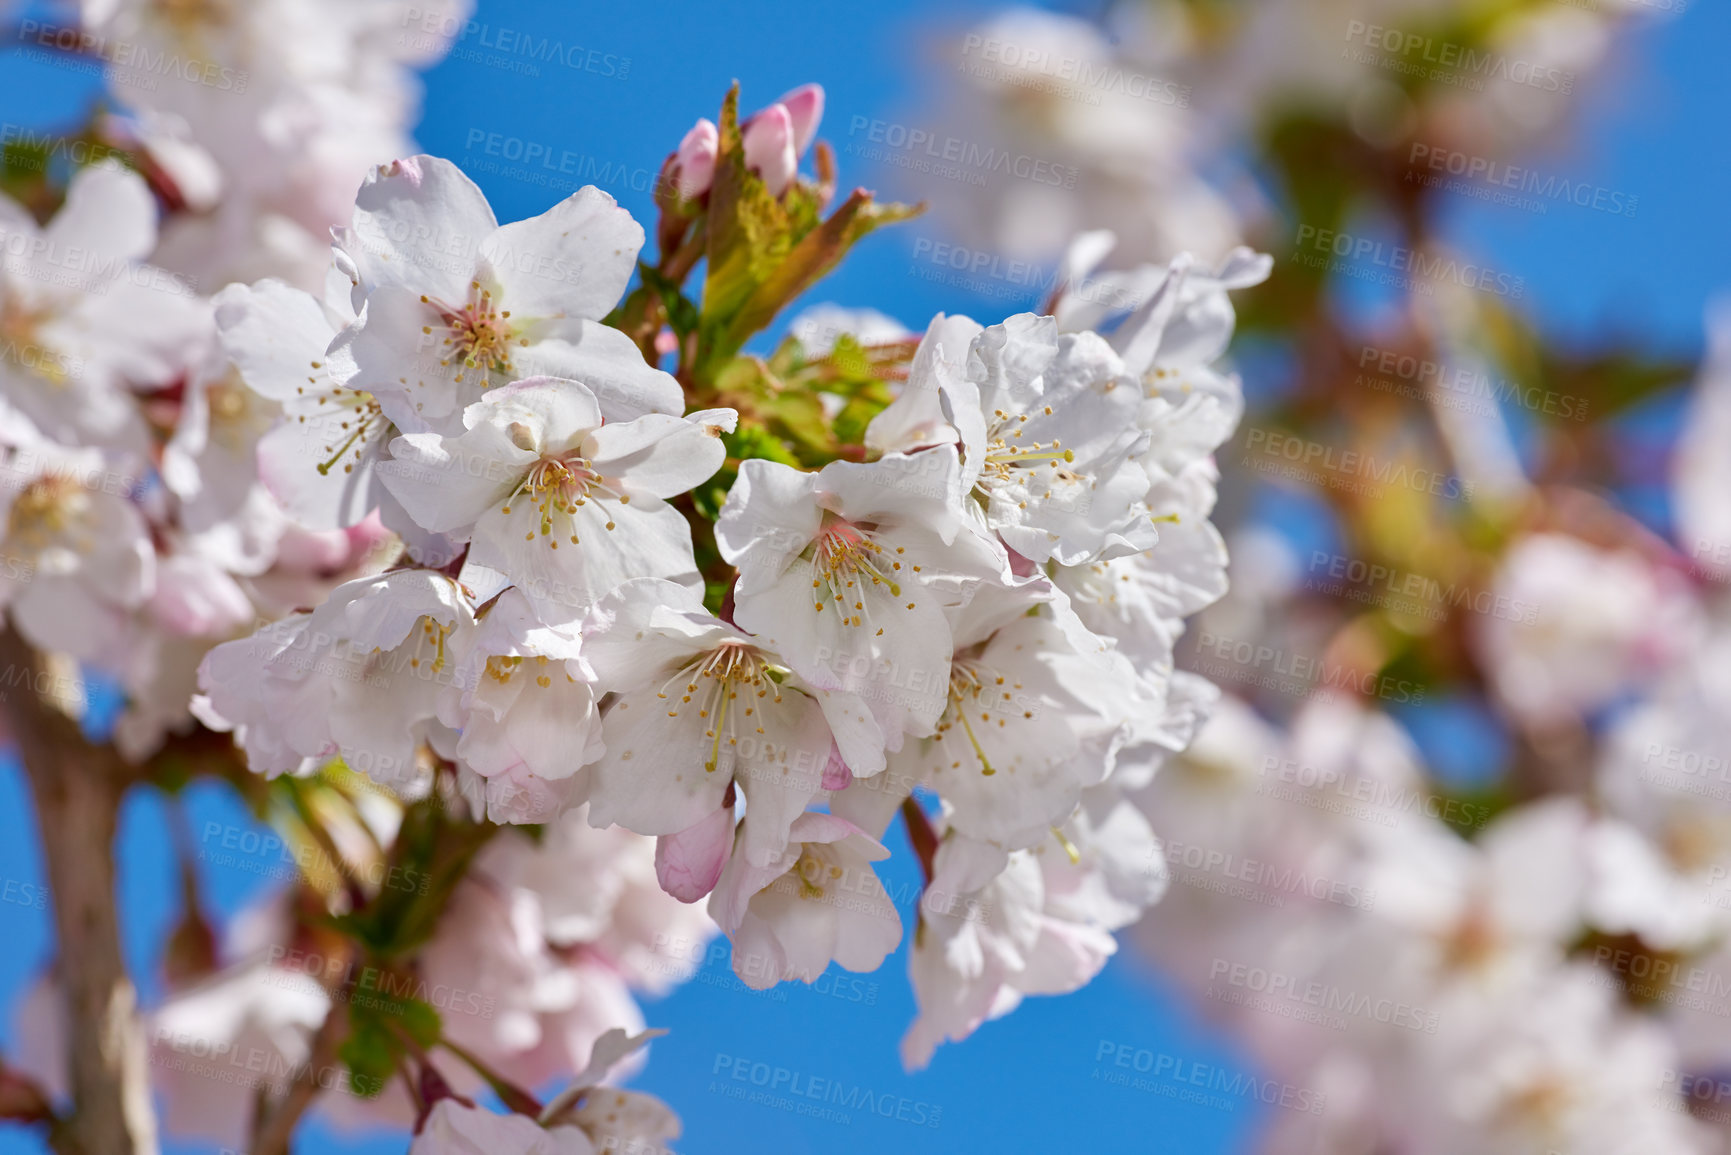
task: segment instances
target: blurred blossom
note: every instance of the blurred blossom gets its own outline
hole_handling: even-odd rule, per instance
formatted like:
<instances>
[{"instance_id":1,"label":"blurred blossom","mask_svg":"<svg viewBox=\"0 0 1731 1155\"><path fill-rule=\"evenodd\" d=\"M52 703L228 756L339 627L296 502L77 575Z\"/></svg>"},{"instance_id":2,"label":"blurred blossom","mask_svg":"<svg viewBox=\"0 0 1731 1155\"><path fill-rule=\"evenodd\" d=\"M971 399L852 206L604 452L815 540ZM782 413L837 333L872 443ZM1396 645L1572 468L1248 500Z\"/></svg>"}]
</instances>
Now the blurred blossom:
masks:
<instances>
[{"instance_id":1,"label":"blurred blossom","mask_svg":"<svg viewBox=\"0 0 1731 1155\"><path fill-rule=\"evenodd\" d=\"M349 223L354 189L378 159L412 153L406 132L418 112L419 82L409 70L438 60L471 11L469 0L321 2L270 0L240 5L165 5L153 0L81 0L82 23L93 34L140 47L109 65L116 90L137 117L133 130L162 170L166 195L195 209L172 219L154 259L161 265L209 287L276 274L311 289L322 279L329 228ZM193 56L197 69L145 71L167 52Z\"/></svg>"},{"instance_id":2,"label":"blurred blossom","mask_svg":"<svg viewBox=\"0 0 1731 1155\"><path fill-rule=\"evenodd\" d=\"M1483 615L1478 622L1478 641L1501 700L1519 716L1539 726L1591 714L1633 687L1644 684L1687 649L1700 627L1699 611L1689 590L1673 570L1657 567L1633 551L1605 551L1566 535L1546 534L1525 538L1509 550L1493 589L1496 596L1532 610L1527 617Z\"/></svg>"},{"instance_id":3,"label":"blurred blossom","mask_svg":"<svg viewBox=\"0 0 1731 1155\"><path fill-rule=\"evenodd\" d=\"M1731 574L1731 504L1725 497L1731 490L1731 456L1724 451L1731 442L1731 301L1714 307L1707 318L1707 352L1682 430L1673 465L1673 494L1678 546L1687 557L1721 581Z\"/></svg>"},{"instance_id":4,"label":"blurred blossom","mask_svg":"<svg viewBox=\"0 0 1731 1155\"><path fill-rule=\"evenodd\" d=\"M944 132L971 149L1026 157L1045 163L1032 171L1059 174L1059 180L1021 179L995 182L985 187L938 181L930 190L936 209L961 241L1011 259L1055 259L1079 231L1108 226L1119 236L1121 260L1165 261L1187 250L1209 263L1223 256L1242 236L1234 208L1195 173L1201 149L1188 86L1123 58L1097 27L1076 17L1026 8L1013 8L973 28L946 48L946 69L958 78L945 111ZM1116 76L1116 83L1097 83L1087 78Z\"/></svg>"},{"instance_id":5,"label":"blurred blossom","mask_svg":"<svg viewBox=\"0 0 1731 1155\"><path fill-rule=\"evenodd\" d=\"M720 934L748 988L878 969L905 941L914 1008L899 1051L910 1072L1032 997L1080 990L1129 942L1305 1108L1273 1111L1258 1142L1277 1155L1620 1155L1719 1151L1693 1086L1730 1077L1731 914L1731 312L1716 313L1672 467L1673 542L1620 513L1604 464L1608 413L1677 374L1643 353L1556 348L1521 315L1523 286L1445 245L1417 155L1488 167L1555 141L1646 7L1641 0L1312 0L1258 5L1122 0L1097 19L1011 6L947 40L941 108L920 130L851 116L847 152L943 178L920 191L975 261L1052 267L1040 311L899 321L903 307L816 305L780 321L868 233L918 211L837 189L822 86L806 83L738 121L738 87L662 154L651 223L593 184L508 223L458 164L413 152L420 80L470 29L471 0L81 0L83 32L140 50L102 54L111 100L79 130L121 154L0 201L0 611L40 661L7 716L95 719L86 678L110 679L123 699L89 771L175 793L195 777L224 777L271 827L294 883L235 919L218 952L187 846L165 997L139 1015L164 1134L243 1149L309 1070L330 1123L412 1131L412 1155L665 1152L681 1123L667 1103L607 1085L640 1069L650 1037L641 1004L698 975ZM18 1072L63 1101L94 1033L68 952L17 1006ZM1495 704L1514 724L1495 773L1437 775L1396 715L1458 701ZM1230 351L1242 325L1285 379L1246 393ZM911 912L885 888L882 862L906 843L923 880ZM1257 252L1295 227L1316 253Z\"/></svg>"}]
</instances>

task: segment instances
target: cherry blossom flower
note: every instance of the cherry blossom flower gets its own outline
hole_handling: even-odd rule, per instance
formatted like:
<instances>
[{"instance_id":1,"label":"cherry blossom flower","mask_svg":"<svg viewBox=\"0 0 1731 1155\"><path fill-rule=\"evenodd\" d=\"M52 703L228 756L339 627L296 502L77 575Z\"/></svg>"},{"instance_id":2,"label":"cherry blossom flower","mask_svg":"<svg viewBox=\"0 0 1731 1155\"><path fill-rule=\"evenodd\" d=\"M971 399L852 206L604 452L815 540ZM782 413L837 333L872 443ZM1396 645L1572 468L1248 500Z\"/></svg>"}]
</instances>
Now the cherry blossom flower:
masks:
<instances>
[{"instance_id":1,"label":"cherry blossom flower","mask_svg":"<svg viewBox=\"0 0 1731 1155\"><path fill-rule=\"evenodd\" d=\"M1006 564L990 543L963 527L957 497L960 466L953 448L941 447L864 464L837 461L812 474L758 459L745 461L716 523L716 540L723 557L740 570L735 592L735 622L767 640L808 684L819 690L844 690L864 698L881 725L887 748L899 748L902 733L929 733L946 706L951 639L945 612L960 603L969 584L998 577Z\"/></svg>"},{"instance_id":2,"label":"cherry blossom flower","mask_svg":"<svg viewBox=\"0 0 1731 1155\"><path fill-rule=\"evenodd\" d=\"M762 178L771 196L780 196L796 177L798 161L812 144L824 109L824 91L820 85L807 84L788 92L777 101L747 118L741 125L741 141L747 167ZM673 158L671 171L681 198L691 200L704 196L711 187L719 151L719 130L714 123L703 117L687 132Z\"/></svg>"},{"instance_id":3,"label":"cherry blossom flower","mask_svg":"<svg viewBox=\"0 0 1731 1155\"><path fill-rule=\"evenodd\" d=\"M490 606L477 627L472 646L438 706L442 722L461 734L454 751L461 772L486 779L474 791L482 802L481 811L493 822L541 822L559 809L561 786L602 753L595 681L577 639L540 624L520 590L512 588Z\"/></svg>"},{"instance_id":4,"label":"cherry blossom flower","mask_svg":"<svg viewBox=\"0 0 1731 1155\"><path fill-rule=\"evenodd\" d=\"M275 280L250 286L231 285L213 299L224 348L249 390L283 407L283 419L264 437L259 449L259 471L268 488L297 522L310 529L344 528L358 523L387 501L373 469L385 456L393 430L370 395L345 388L342 381L353 374L343 352L327 353L341 331L355 321L348 278L335 266L322 299Z\"/></svg>"},{"instance_id":5,"label":"cherry blossom flower","mask_svg":"<svg viewBox=\"0 0 1731 1155\"><path fill-rule=\"evenodd\" d=\"M634 989L662 992L679 968L665 954L666 944L681 943L699 951L715 929L703 912L661 893L655 882L652 841L616 827L594 829L580 807L550 822L540 844L512 830L490 841L459 888L421 960L426 981L467 993L461 1004L445 1011L447 1033L500 1070L530 1086L570 1075L608 1056L607 1033L617 1027L641 1030L642 1016L631 994ZM602 1071L625 1056L612 1053Z\"/></svg>"},{"instance_id":6,"label":"cherry blossom flower","mask_svg":"<svg viewBox=\"0 0 1731 1155\"><path fill-rule=\"evenodd\" d=\"M1131 739L1136 719L1145 722L1159 715L1147 691L1122 657L1076 622L1061 602L1041 605L1025 593L982 593L958 615L946 702L931 736L911 740L888 758L888 769L903 781L927 785L941 796L948 825L964 836L1010 850L1026 848L1046 838L1074 811L1083 790L1107 779L1116 750Z\"/></svg>"},{"instance_id":7,"label":"cherry blossom flower","mask_svg":"<svg viewBox=\"0 0 1731 1155\"><path fill-rule=\"evenodd\" d=\"M971 248L1029 262L1058 256L1078 231L1107 225L1118 233L1131 260L1166 259L1184 248L1212 257L1229 249L1242 234L1241 211L1196 171L1207 120L1194 111L1188 89L1162 71L1126 59L1105 30L1076 15L1013 5L992 14L948 45L950 68L957 78L943 105L940 133L991 150L1038 157L1050 167L1053 180L993 180L982 186L935 180L929 188L937 209L960 241ZM1139 74L1141 87L1101 83L1093 78ZM1020 51L999 55L994 45L1015 46Z\"/></svg>"},{"instance_id":8,"label":"cherry blossom flower","mask_svg":"<svg viewBox=\"0 0 1731 1155\"><path fill-rule=\"evenodd\" d=\"M130 389L169 386L183 369L184 349L198 344L209 321L191 288L162 270L142 263L156 240L156 207L142 179L113 163L81 168L71 183L64 205L47 227L39 229L24 208L0 197L0 396L22 413L42 434L68 444L143 450L146 432Z\"/></svg>"},{"instance_id":9,"label":"cherry blossom flower","mask_svg":"<svg viewBox=\"0 0 1731 1155\"><path fill-rule=\"evenodd\" d=\"M985 1021L1011 1009L1020 998L1012 988L1014 978L1028 970L1041 936L1039 913L1043 900L1043 882L1038 864L1027 852L1008 853L964 838L949 837L938 846L931 884L922 898L921 929L911 954L909 969L920 1012L901 1043L903 1065L915 1070L926 1067L940 1042L965 1038Z\"/></svg>"},{"instance_id":10,"label":"cherry blossom flower","mask_svg":"<svg viewBox=\"0 0 1731 1155\"><path fill-rule=\"evenodd\" d=\"M378 168L360 189L352 230L340 240L357 272L367 307L348 344L358 371L349 386L373 394L387 416L403 431L460 435L463 414L489 387L531 377L558 377L581 381L594 393L608 421L623 421L649 413L681 413L683 393L672 377L647 365L626 334L599 323L623 293L644 238L641 227L605 193L588 186L537 218L499 226L482 192L451 162L421 155Z\"/></svg>"},{"instance_id":11,"label":"cherry blossom flower","mask_svg":"<svg viewBox=\"0 0 1731 1155\"><path fill-rule=\"evenodd\" d=\"M1142 394L1105 341L1092 333L1059 336L1052 319L1023 314L975 334L968 350L965 376L953 370L958 352L939 351L968 332L963 319L934 322L925 339L935 346L927 359L917 362L901 398L874 423L875 443L938 440L932 407L939 404L961 447L963 491L973 496L969 508L1014 551L1039 563L1052 558L1068 566L1149 548L1157 537L1143 500L1150 480L1133 459L1145 447L1148 436L1136 427Z\"/></svg>"},{"instance_id":12,"label":"cherry blossom flower","mask_svg":"<svg viewBox=\"0 0 1731 1155\"><path fill-rule=\"evenodd\" d=\"M706 118L700 118L682 140L675 154L672 171L680 196L688 201L706 194L712 184L719 151L719 131L716 125Z\"/></svg>"},{"instance_id":13,"label":"cherry blossom flower","mask_svg":"<svg viewBox=\"0 0 1731 1155\"><path fill-rule=\"evenodd\" d=\"M1700 612L1679 577L1632 551L1605 551L1562 533L1526 536L1509 550L1491 593L1506 612L1479 615L1475 636L1500 697L1517 715L1542 725L1586 715L1608 704L1644 674L1668 665L1691 632Z\"/></svg>"},{"instance_id":14,"label":"cherry blossom flower","mask_svg":"<svg viewBox=\"0 0 1731 1155\"><path fill-rule=\"evenodd\" d=\"M358 579L341 586L316 611L292 615L246 638L214 647L202 665L198 681L207 701L205 714L237 727L252 770L270 776L298 772L307 760L341 756L350 768L386 785L409 786L419 778L417 754L423 740L453 738L437 719L438 697L457 677L472 636L474 612L455 581L429 571L400 570L375 578Z\"/></svg>"},{"instance_id":15,"label":"cherry blossom flower","mask_svg":"<svg viewBox=\"0 0 1731 1155\"><path fill-rule=\"evenodd\" d=\"M521 1115L495 1115L449 1097L437 1101L410 1150L415 1155L464 1155L481 1150L510 1155L594 1155L608 1151L628 1151L651 1155L666 1151L660 1141L678 1138L682 1129L678 1117L656 1097L598 1085L609 1069L661 1031L646 1031L633 1036L614 1028L597 1040L589 1065L533 1120Z\"/></svg>"},{"instance_id":16,"label":"cherry blossom flower","mask_svg":"<svg viewBox=\"0 0 1731 1155\"><path fill-rule=\"evenodd\" d=\"M464 411L461 435L407 434L392 443L393 460L378 467L384 482L422 529L470 542L463 579L479 592L515 584L545 621L568 621L631 578L654 577L696 585L688 522L665 501L711 476L726 458L719 434L735 426L733 410L704 410L683 418L657 413L623 421L605 420L606 407L585 384L551 378L531 378L493 389Z\"/></svg>"},{"instance_id":17,"label":"cherry blossom flower","mask_svg":"<svg viewBox=\"0 0 1731 1155\"><path fill-rule=\"evenodd\" d=\"M0 499L5 515L5 532L0 544L0 601L22 634L35 645L114 668L121 663L113 647L126 632L127 613L143 605L156 589L156 559L145 518L131 499L133 490L142 484L142 467L95 449L70 450L53 443L29 440L5 452Z\"/></svg>"},{"instance_id":18,"label":"cherry blossom flower","mask_svg":"<svg viewBox=\"0 0 1731 1155\"><path fill-rule=\"evenodd\" d=\"M826 787L826 773L834 757L865 776L883 768L882 740L865 706L846 693L817 691L793 675L774 648L709 614L688 590L662 582L640 580L629 583L600 606L586 630L585 652L599 679L617 695L604 716L602 734L607 751L591 769L590 816L597 825L618 824L645 835L677 835L713 818L737 789L748 805L741 852L753 866L774 860L786 846L791 826ZM703 860L686 866L713 881L716 865L734 845L716 831Z\"/></svg>"},{"instance_id":19,"label":"cherry blossom flower","mask_svg":"<svg viewBox=\"0 0 1731 1155\"><path fill-rule=\"evenodd\" d=\"M255 1102L261 1092L279 1096L286 1091L294 1072L309 1063L312 1036L329 1012L332 1001L313 976L260 961L225 970L203 983L178 990L151 1017L149 1032L153 1064L164 1073L156 1083L164 1099L162 1125L170 1134L229 1146L244 1145L250 1136ZM238 1089L232 1081L237 1066L255 1082ZM342 1090L360 1094L364 1088L348 1086L344 1071ZM329 1080L335 1072L321 1072Z\"/></svg>"},{"instance_id":20,"label":"cherry blossom flower","mask_svg":"<svg viewBox=\"0 0 1731 1155\"><path fill-rule=\"evenodd\" d=\"M832 961L856 973L874 971L901 940L901 919L870 864L888 857L888 850L844 818L808 811L793 821L785 850L760 865L737 853L729 862L710 900L711 915L733 937L733 970L750 988L763 990L789 978L814 983Z\"/></svg>"},{"instance_id":21,"label":"cherry blossom flower","mask_svg":"<svg viewBox=\"0 0 1731 1155\"><path fill-rule=\"evenodd\" d=\"M602 1036L595 1045L589 1065L542 1110L541 1122L574 1127L589 1137L598 1153L610 1150L640 1151L648 1155L662 1155L666 1150L659 1141L678 1138L683 1130L679 1119L663 1102L651 1095L599 1086L607 1072L652 1038L668 1033L663 1030L650 1030L631 1037L624 1030L614 1029Z\"/></svg>"},{"instance_id":22,"label":"cherry blossom flower","mask_svg":"<svg viewBox=\"0 0 1731 1155\"><path fill-rule=\"evenodd\" d=\"M494 1113L447 1098L435 1104L425 1124L410 1147L411 1155L469 1155L474 1152L489 1152L498 1155L593 1155L596 1149L584 1133L572 1127L543 1128L527 1116Z\"/></svg>"}]
</instances>

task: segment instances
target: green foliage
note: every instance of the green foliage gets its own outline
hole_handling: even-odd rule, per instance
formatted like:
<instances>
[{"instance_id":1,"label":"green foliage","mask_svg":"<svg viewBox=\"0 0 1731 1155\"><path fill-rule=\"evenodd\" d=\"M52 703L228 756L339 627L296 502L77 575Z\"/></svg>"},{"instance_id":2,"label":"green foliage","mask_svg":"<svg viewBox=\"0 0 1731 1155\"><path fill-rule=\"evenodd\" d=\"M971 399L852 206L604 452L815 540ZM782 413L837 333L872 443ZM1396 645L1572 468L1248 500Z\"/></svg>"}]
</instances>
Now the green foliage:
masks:
<instances>
[{"instance_id":1,"label":"green foliage","mask_svg":"<svg viewBox=\"0 0 1731 1155\"><path fill-rule=\"evenodd\" d=\"M865 190L857 190L825 220L821 215L826 197L824 187L799 179L779 199L747 168L738 118L738 90L736 85L725 98L720 121L720 148L708 205L706 257L708 262L699 328L698 358L691 375L699 383L715 382L751 336L767 327L785 307L838 265L855 243L879 226L912 218L922 207L876 203Z\"/></svg>"},{"instance_id":2,"label":"green foliage","mask_svg":"<svg viewBox=\"0 0 1731 1155\"><path fill-rule=\"evenodd\" d=\"M363 907L333 920L336 927L371 953L385 959L404 958L429 940L456 884L462 879L475 853L497 832L497 826L449 817L443 800L436 795L407 806L377 894Z\"/></svg>"},{"instance_id":3,"label":"green foliage","mask_svg":"<svg viewBox=\"0 0 1731 1155\"><path fill-rule=\"evenodd\" d=\"M410 1055L418 1055L438 1044L442 1033L442 1022L436 1008L416 998L393 993L396 983L375 984L375 989L354 991L348 1002L349 1031L337 1054L350 1073L351 1085L356 1094L368 1098L376 1097ZM369 968L362 973L388 975L392 972ZM404 977L401 982L412 987L412 979Z\"/></svg>"}]
</instances>

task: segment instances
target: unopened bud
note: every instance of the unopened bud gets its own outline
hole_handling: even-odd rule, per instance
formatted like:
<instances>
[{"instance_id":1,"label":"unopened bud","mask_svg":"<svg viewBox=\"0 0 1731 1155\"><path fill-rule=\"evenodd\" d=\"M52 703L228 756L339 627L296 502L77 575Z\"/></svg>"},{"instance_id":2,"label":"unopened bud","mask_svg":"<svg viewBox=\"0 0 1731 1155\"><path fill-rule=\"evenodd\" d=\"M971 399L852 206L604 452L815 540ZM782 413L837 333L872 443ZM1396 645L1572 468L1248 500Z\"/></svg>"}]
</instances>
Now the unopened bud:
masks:
<instances>
[{"instance_id":1,"label":"unopened bud","mask_svg":"<svg viewBox=\"0 0 1731 1155\"><path fill-rule=\"evenodd\" d=\"M719 137L716 125L707 119L700 119L682 140L675 157L676 180L680 197L687 200L694 199L707 193L712 184L719 147Z\"/></svg>"}]
</instances>

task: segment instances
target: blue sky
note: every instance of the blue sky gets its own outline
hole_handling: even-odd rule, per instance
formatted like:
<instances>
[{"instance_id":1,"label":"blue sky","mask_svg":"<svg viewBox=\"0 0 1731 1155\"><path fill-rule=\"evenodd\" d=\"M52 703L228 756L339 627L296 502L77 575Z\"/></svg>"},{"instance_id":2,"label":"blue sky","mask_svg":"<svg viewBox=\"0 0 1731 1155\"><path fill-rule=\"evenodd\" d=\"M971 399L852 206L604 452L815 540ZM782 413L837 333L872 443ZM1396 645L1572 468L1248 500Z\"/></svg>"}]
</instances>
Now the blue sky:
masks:
<instances>
[{"instance_id":1,"label":"blue sky","mask_svg":"<svg viewBox=\"0 0 1731 1155\"><path fill-rule=\"evenodd\" d=\"M1032 1001L964 1044L943 1049L928 1072L904 1075L895 1048L912 1012L903 951L875 975L754 996L732 979L724 959L712 959L699 980L647 1008L650 1023L671 1028L637 1085L665 1096L686 1119L686 1152L775 1151L1130 1150L1208 1155L1243 1150L1258 1116L1248 1103L1230 1111L1178 1102L1175 1081L1138 1091L1095 1077L1110 1065L1096 1056L1145 1051L1185 1064L1233 1064L1231 1052L1124 954L1080 995ZM556 29L594 53L590 71L544 64L535 77L489 65L481 44L429 74L422 146L468 166L505 220L539 213L563 192L488 166L490 141L511 139L575 153L622 177L610 190L645 222L653 221L646 190L663 157L698 116L712 116L729 82L739 79L747 111L810 79L827 88L829 137L842 135L851 115L890 116L911 106L933 61L933 21L956 28L987 6L887 0L868 5L712 2L570 6L567 0L481 1L478 17L493 31ZM1448 225L1463 247L1528 280L1530 309L1557 335L1587 342L1609 333L1689 356L1699 349L1702 304L1725 284L1723 210L1731 200L1731 158L1718 143L1728 108L1721 49L1731 41L1731 8L1701 1L1683 18L1655 23L1627 37L1625 70L1615 90L1589 95L1589 129L1557 147L1553 163L1573 175L1641 198L1631 220L1571 208L1536 216L1463 200ZM158 993L154 953L178 906L163 800L149 793L132 799L121 836L123 923L129 954L148 998ZM916 329L941 308L991 320L1036 302L978 298L910 277L910 233L872 237L817 298L878 308ZM732 1097L731 1071L756 1062L854 1086L927 1118L939 1107L937 1127L859 1115L843 1125ZM61 69L0 55L0 120L33 126L67 122L90 96L87 86ZM0 902L0 925L14 949L0 953L0 996L7 1004L52 954L47 912ZM41 884L26 790L14 766L0 764L0 880ZM206 901L226 913L261 894L263 879L233 871L207 872ZM221 788L199 788L188 799L192 823L246 821L243 809ZM302 1141L305 1151L400 1152L403 1143L320 1136ZM898 846L886 882L893 894L910 889L915 869L905 846ZM44 1149L17 1131L0 1129L0 1155ZM868 183L879 174L850 171L844 156L841 184Z\"/></svg>"}]
</instances>

